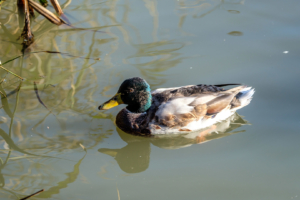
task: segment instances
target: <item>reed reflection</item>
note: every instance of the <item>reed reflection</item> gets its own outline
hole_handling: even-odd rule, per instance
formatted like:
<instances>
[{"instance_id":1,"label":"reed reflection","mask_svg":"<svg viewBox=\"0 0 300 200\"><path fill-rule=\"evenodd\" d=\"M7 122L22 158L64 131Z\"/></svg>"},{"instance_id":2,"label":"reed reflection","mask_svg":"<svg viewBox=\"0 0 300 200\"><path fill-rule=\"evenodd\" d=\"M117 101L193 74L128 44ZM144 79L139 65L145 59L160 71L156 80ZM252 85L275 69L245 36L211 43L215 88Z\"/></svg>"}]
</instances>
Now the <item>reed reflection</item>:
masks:
<instances>
[{"instance_id":1,"label":"reed reflection","mask_svg":"<svg viewBox=\"0 0 300 200\"><path fill-rule=\"evenodd\" d=\"M0 192L9 198L19 199L40 189L45 189L45 192L39 195L39 198L50 198L75 181L79 174L79 168L86 154L79 145L84 144L86 149L91 149L98 145L105 138L113 132L106 127L96 124L98 118L111 118L111 115L102 115L98 116L93 113L86 113L85 110L76 104L75 112L66 112L56 116L57 110L53 109L54 114L48 111L44 108L40 109L40 104L35 97L29 99L35 99L33 106L24 96L29 90L20 90L22 84L19 84L16 89L11 92L0 85L2 108L2 116L0 119L0 146L3 147L0 151ZM77 113L85 113L85 114L77 124L75 128L70 119ZM90 127L84 131L77 128L80 127ZM62 166L69 166L61 170L56 170L62 168ZM49 125L49 118L52 125Z\"/></svg>"},{"instance_id":2,"label":"reed reflection","mask_svg":"<svg viewBox=\"0 0 300 200\"><path fill-rule=\"evenodd\" d=\"M3 120L1 126L3 129L0 128L0 136L3 140L0 140L0 145L4 147L0 152L0 192L4 192L6 194L11 194L19 199L23 196L30 194L39 189L45 189L45 191L38 197L47 199L56 194L59 194L61 190L77 180L79 173L79 168L85 157L86 153L79 145L83 143L86 149L91 149L103 141L108 135L112 134L110 130L105 131L97 130L98 134L81 134L75 133L74 135L66 133L66 135L60 134L50 136L42 132L38 129L33 131L34 137L30 136L18 141L14 140L16 132L12 132L11 137L9 132L4 131L6 124L8 123ZM28 133L26 125L22 125L20 128L20 133ZM17 127L19 123L12 123L10 127ZM17 129L8 127L11 130Z\"/></svg>"},{"instance_id":3,"label":"reed reflection","mask_svg":"<svg viewBox=\"0 0 300 200\"><path fill-rule=\"evenodd\" d=\"M246 0L178 0L177 3L177 7L176 11L179 18L178 26L180 29L182 33L189 35L189 33L186 33L183 29L184 24L188 16L192 16L194 18L202 18L207 15L214 11L218 8L220 7L223 9L227 10L231 13L239 13L239 11L237 10L233 10L231 6L240 5L238 4L243 5L245 1Z\"/></svg>"},{"instance_id":4,"label":"reed reflection","mask_svg":"<svg viewBox=\"0 0 300 200\"><path fill-rule=\"evenodd\" d=\"M162 40L162 41L143 44L137 44L133 46L137 49L137 53L126 58L126 63L136 67L140 72L143 77L150 82L152 87L157 87L166 82L166 79L162 76L164 72L176 66L188 57L181 56L180 50L185 47L185 43L177 42L174 40Z\"/></svg>"},{"instance_id":5,"label":"reed reflection","mask_svg":"<svg viewBox=\"0 0 300 200\"><path fill-rule=\"evenodd\" d=\"M160 148L165 149L178 149L188 147L194 144L199 144L224 137L234 134L243 132L246 130L235 130L243 125L250 124L236 113L224 121L223 121L197 132L181 135L166 135L156 136L152 138L148 138L137 136L131 135L124 132L117 128L117 131L122 140L128 144L125 147L118 149L101 148L97 150L104 154L106 154L114 158L117 162L121 170L127 173L139 173L145 171L149 167L150 159L151 148L151 144Z\"/></svg>"}]
</instances>

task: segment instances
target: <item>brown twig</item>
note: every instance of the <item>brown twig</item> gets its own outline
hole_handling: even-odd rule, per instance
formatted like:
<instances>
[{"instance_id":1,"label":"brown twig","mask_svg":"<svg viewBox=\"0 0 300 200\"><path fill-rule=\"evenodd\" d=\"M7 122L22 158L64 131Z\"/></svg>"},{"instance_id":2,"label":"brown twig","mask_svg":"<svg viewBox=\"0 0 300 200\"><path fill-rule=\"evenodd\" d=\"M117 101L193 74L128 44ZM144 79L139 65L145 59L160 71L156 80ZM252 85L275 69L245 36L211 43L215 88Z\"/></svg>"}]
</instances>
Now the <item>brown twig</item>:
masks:
<instances>
[{"instance_id":1,"label":"brown twig","mask_svg":"<svg viewBox=\"0 0 300 200\"><path fill-rule=\"evenodd\" d=\"M32 6L29 5L29 11L31 16L34 17L35 17L34 11L32 7Z\"/></svg>"},{"instance_id":2,"label":"brown twig","mask_svg":"<svg viewBox=\"0 0 300 200\"><path fill-rule=\"evenodd\" d=\"M58 14L59 16L63 14L63 12L58 1L59 0L50 0L51 3Z\"/></svg>"},{"instance_id":3,"label":"brown twig","mask_svg":"<svg viewBox=\"0 0 300 200\"><path fill-rule=\"evenodd\" d=\"M32 8L36 11L42 15L47 19L54 24L59 25L57 26L64 24L74 29L79 30L88 30L90 29L82 28L78 28L71 25L69 21L66 17L63 12L58 10L57 12L61 15L61 18L60 18L55 15L50 11L39 4L35 2L32 0L28 0L29 3ZM95 32L99 32L103 33L103 31L91 30L89 30ZM59 8L61 9L60 6ZM57 5L59 5L58 3ZM52 0L51 1L52 3Z\"/></svg>"},{"instance_id":4,"label":"brown twig","mask_svg":"<svg viewBox=\"0 0 300 200\"><path fill-rule=\"evenodd\" d=\"M23 44L25 50L30 44L32 44L34 40L34 36L31 31L30 22L30 12L28 2L28 0L24 0L24 7L25 19L25 23L23 31L21 36L25 39L23 39Z\"/></svg>"},{"instance_id":5,"label":"brown twig","mask_svg":"<svg viewBox=\"0 0 300 200\"><path fill-rule=\"evenodd\" d=\"M33 8L35 10L46 18L51 22L57 25L66 24L64 21L55 15L47 9L32 0L28 0L29 3Z\"/></svg>"},{"instance_id":6,"label":"brown twig","mask_svg":"<svg viewBox=\"0 0 300 200\"><path fill-rule=\"evenodd\" d=\"M39 191L30 195L25 197L19 200L25 200L40 193L44 191L44 189L43 189Z\"/></svg>"}]
</instances>

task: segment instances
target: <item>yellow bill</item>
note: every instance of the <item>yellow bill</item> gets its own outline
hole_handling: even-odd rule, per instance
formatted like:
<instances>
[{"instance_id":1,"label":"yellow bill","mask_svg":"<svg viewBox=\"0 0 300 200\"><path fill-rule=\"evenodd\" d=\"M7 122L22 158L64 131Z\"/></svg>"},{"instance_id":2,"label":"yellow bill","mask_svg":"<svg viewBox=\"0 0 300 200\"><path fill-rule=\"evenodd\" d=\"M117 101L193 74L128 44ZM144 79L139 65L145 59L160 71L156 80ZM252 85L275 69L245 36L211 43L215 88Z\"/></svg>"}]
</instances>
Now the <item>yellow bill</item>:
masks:
<instances>
[{"instance_id":1,"label":"yellow bill","mask_svg":"<svg viewBox=\"0 0 300 200\"><path fill-rule=\"evenodd\" d=\"M111 99L106 102L102 104L97 108L100 110L106 110L112 108L121 104L123 104L123 102L121 98L121 93L117 93L116 95L111 98Z\"/></svg>"}]
</instances>

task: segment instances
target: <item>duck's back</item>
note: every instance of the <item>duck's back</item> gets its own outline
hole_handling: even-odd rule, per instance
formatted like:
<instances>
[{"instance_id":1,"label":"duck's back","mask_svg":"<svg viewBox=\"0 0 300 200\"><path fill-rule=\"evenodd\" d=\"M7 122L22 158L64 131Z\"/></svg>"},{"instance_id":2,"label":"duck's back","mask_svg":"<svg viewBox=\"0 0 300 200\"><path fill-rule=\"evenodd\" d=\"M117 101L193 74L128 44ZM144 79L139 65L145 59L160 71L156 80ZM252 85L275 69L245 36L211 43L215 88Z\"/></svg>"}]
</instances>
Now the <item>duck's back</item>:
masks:
<instances>
[{"instance_id":1,"label":"duck's back","mask_svg":"<svg viewBox=\"0 0 300 200\"><path fill-rule=\"evenodd\" d=\"M220 121L224 120L233 114L237 110L249 104L254 93L254 89L246 86L239 86L225 91L222 87L231 84L226 84L224 85L192 85L183 87L158 89L152 92L152 96L153 100L152 104L152 112L154 112L149 122L149 127L151 134L181 133L195 131L209 126Z\"/></svg>"}]
</instances>

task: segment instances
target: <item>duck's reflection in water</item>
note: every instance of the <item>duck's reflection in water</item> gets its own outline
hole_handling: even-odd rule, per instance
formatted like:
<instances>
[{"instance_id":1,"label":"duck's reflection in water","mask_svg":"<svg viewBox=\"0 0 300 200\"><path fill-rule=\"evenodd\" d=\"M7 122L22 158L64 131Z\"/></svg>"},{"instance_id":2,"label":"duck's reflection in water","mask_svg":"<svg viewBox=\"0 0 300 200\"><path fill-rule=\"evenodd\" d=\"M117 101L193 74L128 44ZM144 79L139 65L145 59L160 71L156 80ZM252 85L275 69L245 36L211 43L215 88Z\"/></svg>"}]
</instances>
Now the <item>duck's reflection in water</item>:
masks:
<instances>
[{"instance_id":1,"label":"duck's reflection in water","mask_svg":"<svg viewBox=\"0 0 300 200\"><path fill-rule=\"evenodd\" d=\"M148 168L150 160L150 138L145 138L140 136L136 136L128 134L117 128L117 130L121 138L128 144L124 147L120 149L114 149L100 148L98 151L105 154L109 155L115 158L119 166L124 172L129 173L138 173L144 171Z\"/></svg>"},{"instance_id":2,"label":"duck's reflection in water","mask_svg":"<svg viewBox=\"0 0 300 200\"><path fill-rule=\"evenodd\" d=\"M186 147L190 146L194 144L199 144L223 137L242 132L245 130L233 131L243 125L247 124L249 123L236 113L230 117L226 120L218 123L207 128L199 131L187 134L175 135L162 135L156 136L149 138L138 136L131 135L124 132L117 128L119 135L127 144L126 146L120 149L115 149L101 148L97 151L109 155L115 158L119 166L124 172L129 173L138 173L144 171L148 168L150 160L150 154L151 150L150 145L151 144L164 149L177 149Z\"/></svg>"}]
</instances>

